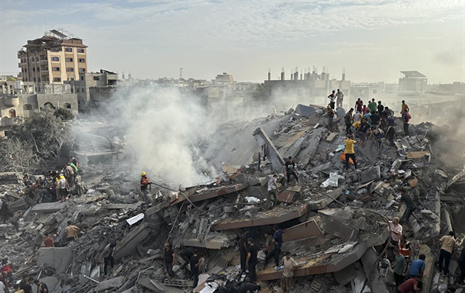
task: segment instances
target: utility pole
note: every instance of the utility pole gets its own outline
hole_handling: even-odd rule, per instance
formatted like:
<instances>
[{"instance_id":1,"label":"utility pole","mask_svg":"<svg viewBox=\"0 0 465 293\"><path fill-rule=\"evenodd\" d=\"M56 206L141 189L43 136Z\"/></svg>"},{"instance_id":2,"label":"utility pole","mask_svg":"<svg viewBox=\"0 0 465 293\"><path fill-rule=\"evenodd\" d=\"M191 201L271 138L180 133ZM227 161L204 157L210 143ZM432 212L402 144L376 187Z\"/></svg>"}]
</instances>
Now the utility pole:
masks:
<instances>
[{"instance_id":1,"label":"utility pole","mask_svg":"<svg viewBox=\"0 0 465 293\"><path fill-rule=\"evenodd\" d=\"M179 79L182 79L182 74L183 68L180 68L179 70L180 74L179 75Z\"/></svg>"}]
</instances>

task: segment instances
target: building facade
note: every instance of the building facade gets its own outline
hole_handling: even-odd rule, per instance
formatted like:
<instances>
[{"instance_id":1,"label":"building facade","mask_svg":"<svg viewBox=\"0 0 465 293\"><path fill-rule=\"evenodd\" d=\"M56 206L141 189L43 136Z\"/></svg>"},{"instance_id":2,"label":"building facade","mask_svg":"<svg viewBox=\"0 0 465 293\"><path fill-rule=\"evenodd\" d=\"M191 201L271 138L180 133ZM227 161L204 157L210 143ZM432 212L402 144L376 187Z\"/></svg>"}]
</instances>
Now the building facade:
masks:
<instances>
[{"instance_id":1,"label":"building facade","mask_svg":"<svg viewBox=\"0 0 465 293\"><path fill-rule=\"evenodd\" d=\"M328 103L327 97L331 92L333 90L340 89L347 99L350 95L350 81L345 80L345 74L343 74L341 80L334 79L330 79L330 74L325 72L318 74L314 69L313 72L300 73L297 71L290 73L290 79L286 81L284 70L281 74L280 79L276 80L272 80L270 71L268 74L268 80L264 80L264 90L267 95L277 94L284 97L287 95L297 97L308 103L320 104L324 105Z\"/></svg>"},{"instance_id":2,"label":"building facade","mask_svg":"<svg viewBox=\"0 0 465 293\"><path fill-rule=\"evenodd\" d=\"M417 94L426 92L427 88L427 77L419 72L417 71L401 71L401 72L404 76L401 78L399 78L399 94Z\"/></svg>"},{"instance_id":3,"label":"building facade","mask_svg":"<svg viewBox=\"0 0 465 293\"><path fill-rule=\"evenodd\" d=\"M18 52L19 66L21 70L20 74L24 82L33 82L39 84L62 84L66 81L79 79L79 74L87 73L87 46L83 44L82 39L73 36L66 32L57 30L51 30L39 38L32 40L28 40L26 45Z\"/></svg>"}]
</instances>

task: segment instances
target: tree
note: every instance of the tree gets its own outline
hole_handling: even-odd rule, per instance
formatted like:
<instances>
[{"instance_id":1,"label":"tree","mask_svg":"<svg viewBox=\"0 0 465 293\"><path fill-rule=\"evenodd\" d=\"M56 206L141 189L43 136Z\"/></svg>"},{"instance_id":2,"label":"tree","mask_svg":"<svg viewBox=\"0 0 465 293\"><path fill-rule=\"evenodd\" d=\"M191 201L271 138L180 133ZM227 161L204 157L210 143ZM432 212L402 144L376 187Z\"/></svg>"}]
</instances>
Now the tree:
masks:
<instances>
[{"instance_id":1,"label":"tree","mask_svg":"<svg viewBox=\"0 0 465 293\"><path fill-rule=\"evenodd\" d=\"M31 173L35 171L39 166L42 160L35 154L31 146L27 144L27 143L17 139L4 139L0 144L1 164L3 171L8 172L8 171L24 173Z\"/></svg>"}]
</instances>

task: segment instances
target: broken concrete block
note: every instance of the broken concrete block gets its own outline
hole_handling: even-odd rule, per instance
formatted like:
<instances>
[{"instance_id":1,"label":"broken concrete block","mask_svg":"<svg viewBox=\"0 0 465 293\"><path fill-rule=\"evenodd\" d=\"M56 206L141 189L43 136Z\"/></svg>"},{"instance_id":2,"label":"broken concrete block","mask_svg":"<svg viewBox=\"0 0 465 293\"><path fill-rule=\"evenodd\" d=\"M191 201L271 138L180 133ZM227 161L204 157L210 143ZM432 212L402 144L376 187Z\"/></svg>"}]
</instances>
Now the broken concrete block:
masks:
<instances>
[{"instance_id":1,"label":"broken concrete block","mask_svg":"<svg viewBox=\"0 0 465 293\"><path fill-rule=\"evenodd\" d=\"M38 204L32 207L31 211L34 212L42 212L46 213L51 212L49 213L57 212L63 209L67 206L67 203L65 202L52 202L50 203L44 203Z\"/></svg>"},{"instance_id":2,"label":"broken concrete block","mask_svg":"<svg viewBox=\"0 0 465 293\"><path fill-rule=\"evenodd\" d=\"M64 273L72 262L73 260L73 251L68 247L53 247L51 248L43 248L39 249L38 254L37 263L39 267L53 267L58 274Z\"/></svg>"},{"instance_id":3,"label":"broken concrete block","mask_svg":"<svg viewBox=\"0 0 465 293\"><path fill-rule=\"evenodd\" d=\"M150 234L151 230L149 223L142 223L137 227L127 234L125 238L117 244L114 256L114 259L117 260L125 256L127 256L133 253L138 245Z\"/></svg>"},{"instance_id":4,"label":"broken concrete block","mask_svg":"<svg viewBox=\"0 0 465 293\"><path fill-rule=\"evenodd\" d=\"M334 132L331 132L326 139L327 142L332 142L338 134L339 133Z\"/></svg>"},{"instance_id":5,"label":"broken concrete block","mask_svg":"<svg viewBox=\"0 0 465 293\"><path fill-rule=\"evenodd\" d=\"M259 127L254 131L253 135L254 137L257 141L260 147L266 149L266 152L268 159L271 163L275 171L280 172L283 170L284 163L285 163L283 159L275 147L271 140L263 129Z\"/></svg>"},{"instance_id":6,"label":"broken concrete block","mask_svg":"<svg viewBox=\"0 0 465 293\"><path fill-rule=\"evenodd\" d=\"M316 109L313 107L305 106L307 105L298 104L295 110L295 114L296 113L302 116L309 117L316 112Z\"/></svg>"},{"instance_id":7,"label":"broken concrete block","mask_svg":"<svg viewBox=\"0 0 465 293\"><path fill-rule=\"evenodd\" d=\"M365 183L370 181L377 180L381 178L380 166L375 166L361 172L361 183Z\"/></svg>"},{"instance_id":8,"label":"broken concrete block","mask_svg":"<svg viewBox=\"0 0 465 293\"><path fill-rule=\"evenodd\" d=\"M114 288L120 288L124 283L124 277L118 277L116 278L115 278L107 280L100 282L94 290L97 292L103 291Z\"/></svg>"}]
</instances>

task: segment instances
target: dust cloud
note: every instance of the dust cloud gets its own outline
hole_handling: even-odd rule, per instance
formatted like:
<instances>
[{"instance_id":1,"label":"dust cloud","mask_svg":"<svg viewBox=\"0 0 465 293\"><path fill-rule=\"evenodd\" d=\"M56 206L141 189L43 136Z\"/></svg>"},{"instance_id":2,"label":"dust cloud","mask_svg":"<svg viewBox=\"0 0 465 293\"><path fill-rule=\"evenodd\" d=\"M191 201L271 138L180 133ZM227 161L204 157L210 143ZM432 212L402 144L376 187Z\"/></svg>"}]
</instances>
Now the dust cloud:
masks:
<instances>
[{"instance_id":1,"label":"dust cloud","mask_svg":"<svg viewBox=\"0 0 465 293\"><path fill-rule=\"evenodd\" d=\"M198 147L204 142L215 129L214 125L209 121L207 113L199 104L195 97L183 95L175 88L162 88L155 85L138 85L120 88L114 95L110 106L111 112L106 113L109 122L118 127L125 140L125 159L121 164L133 174L138 174L142 171L146 171L153 182L155 175L164 182L173 187L180 185L188 186L208 181L215 176L215 170L207 165L205 160L200 156L201 152Z\"/></svg>"}]
</instances>

